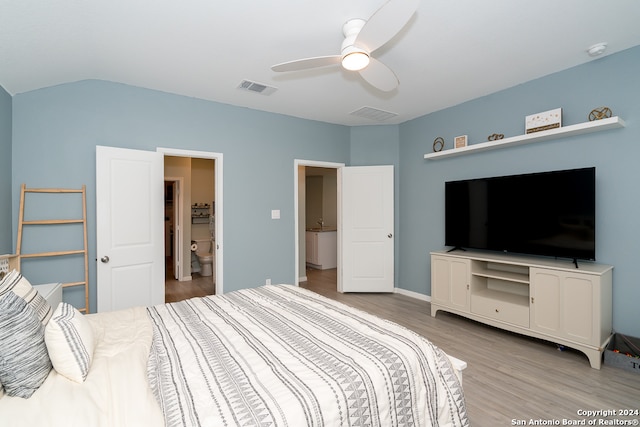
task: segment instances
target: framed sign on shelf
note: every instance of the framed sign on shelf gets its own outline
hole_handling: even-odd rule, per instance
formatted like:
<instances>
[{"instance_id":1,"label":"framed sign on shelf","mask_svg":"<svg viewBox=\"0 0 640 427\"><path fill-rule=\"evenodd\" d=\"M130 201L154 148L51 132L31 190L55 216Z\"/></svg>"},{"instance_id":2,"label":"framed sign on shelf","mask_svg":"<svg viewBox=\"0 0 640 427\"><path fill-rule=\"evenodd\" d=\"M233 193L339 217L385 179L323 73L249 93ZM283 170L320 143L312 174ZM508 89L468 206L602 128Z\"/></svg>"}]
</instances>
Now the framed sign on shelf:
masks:
<instances>
[{"instance_id":1,"label":"framed sign on shelf","mask_svg":"<svg viewBox=\"0 0 640 427\"><path fill-rule=\"evenodd\" d=\"M461 135L463 136L458 136L454 138L454 148L462 148L467 146L467 135Z\"/></svg>"}]
</instances>

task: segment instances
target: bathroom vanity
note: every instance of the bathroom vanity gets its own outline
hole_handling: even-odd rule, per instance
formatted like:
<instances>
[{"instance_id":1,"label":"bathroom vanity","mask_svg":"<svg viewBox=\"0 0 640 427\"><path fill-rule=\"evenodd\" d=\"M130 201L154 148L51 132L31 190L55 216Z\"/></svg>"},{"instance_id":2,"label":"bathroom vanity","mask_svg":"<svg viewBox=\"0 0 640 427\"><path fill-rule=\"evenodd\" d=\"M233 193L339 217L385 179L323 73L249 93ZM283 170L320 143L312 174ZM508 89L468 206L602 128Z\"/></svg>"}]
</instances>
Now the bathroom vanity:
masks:
<instances>
[{"instance_id":1,"label":"bathroom vanity","mask_svg":"<svg viewBox=\"0 0 640 427\"><path fill-rule=\"evenodd\" d=\"M307 229L306 234L306 264L310 267L323 270L337 267L337 232L335 228L325 228L315 228Z\"/></svg>"}]
</instances>

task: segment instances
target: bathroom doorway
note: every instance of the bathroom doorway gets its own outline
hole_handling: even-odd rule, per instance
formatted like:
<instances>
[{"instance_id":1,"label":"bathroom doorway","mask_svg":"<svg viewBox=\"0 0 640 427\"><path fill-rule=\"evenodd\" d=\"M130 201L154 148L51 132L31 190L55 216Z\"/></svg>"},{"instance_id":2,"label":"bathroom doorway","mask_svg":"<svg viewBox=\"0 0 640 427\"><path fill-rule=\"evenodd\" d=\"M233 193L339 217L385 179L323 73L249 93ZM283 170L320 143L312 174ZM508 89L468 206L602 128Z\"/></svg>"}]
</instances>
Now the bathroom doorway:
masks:
<instances>
[{"instance_id":1,"label":"bathroom doorway","mask_svg":"<svg viewBox=\"0 0 640 427\"><path fill-rule=\"evenodd\" d=\"M165 258L166 262L165 287L165 302L172 302L194 297L222 293L222 265L221 261L222 223L222 155L217 153L205 153L182 150L158 149L164 152L165 196Z\"/></svg>"},{"instance_id":2,"label":"bathroom doorway","mask_svg":"<svg viewBox=\"0 0 640 427\"><path fill-rule=\"evenodd\" d=\"M345 164L303 160L296 160L294 164L295 171L296 205L296 272L295 283L304 287L315 286L312 282L320 281L323 288L330 288L335 291L337 287L337 268L332 266L314 264L313 256L309 257L313 251L308 245L313 245L313 233L318 232L309 230L321 230L323 239L328 237L327 233L337 235L337 230L340 226L337 211L337 170ZM336 254L330 253L331 260L335 257L337 262L337 241L328 249Z\"/></svg>"}]
</instances>

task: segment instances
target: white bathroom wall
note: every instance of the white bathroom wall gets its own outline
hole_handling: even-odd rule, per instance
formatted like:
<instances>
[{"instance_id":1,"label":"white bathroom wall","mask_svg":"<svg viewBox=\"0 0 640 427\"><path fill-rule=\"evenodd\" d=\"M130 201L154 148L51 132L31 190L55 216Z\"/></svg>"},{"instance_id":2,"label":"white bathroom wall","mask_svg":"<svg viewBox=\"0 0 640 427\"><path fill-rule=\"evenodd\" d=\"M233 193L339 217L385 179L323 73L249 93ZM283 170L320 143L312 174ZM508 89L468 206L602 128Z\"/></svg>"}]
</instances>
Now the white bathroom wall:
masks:
<instances>
[{"instance_id":1,"label":"white bathroom wall","mask_svg":"<svg viewBox=\"0 0 640 427\"><path fill-rule=\"evenodd\" d=\"M327 172L323 176L323 198L322 213L325 226L330 227L337 227L337 169L328 169Z\"/></svg>"},{"instance_id":2,"label":"white bathroom wall","mask_svg":"<svg viewBox=\"0 0 640 427\"><path fill-rule=\"evenodd\" d=\"M306 167L306 190L307 194L306 205L306 227L310 228L319 227L317 221L322 218L325 227L337 227L337 170L330 168Z\"/></svg>"},{"instance_id":3,"label":"white bathroom wall","mask_svg":"<svg viewBox=\"0 0 640 427\"><path fill-rule=\"evenodd\" d=\"M191 161L191 204L202 203L211 205L215 198L215 184L214 163L214 159L206 159L192 158ZM191 240L207 240L210 238L209 223L202 223L200 224L191 224Z\"/></svg>"},{"instance_id":4,"label":"white bathroom wall","mask_svg":"<svg viewBox=\"0 0 640 427\"><path fill-rule=\"evenodd\" d=\"M323 177L320 175L306 176L305 188L307 196L305 202L305 206L306 228L312 228L320 226L317 222L323 216ZM310 170L315 168L306 168Z\"/></svg>"}]
</instances>

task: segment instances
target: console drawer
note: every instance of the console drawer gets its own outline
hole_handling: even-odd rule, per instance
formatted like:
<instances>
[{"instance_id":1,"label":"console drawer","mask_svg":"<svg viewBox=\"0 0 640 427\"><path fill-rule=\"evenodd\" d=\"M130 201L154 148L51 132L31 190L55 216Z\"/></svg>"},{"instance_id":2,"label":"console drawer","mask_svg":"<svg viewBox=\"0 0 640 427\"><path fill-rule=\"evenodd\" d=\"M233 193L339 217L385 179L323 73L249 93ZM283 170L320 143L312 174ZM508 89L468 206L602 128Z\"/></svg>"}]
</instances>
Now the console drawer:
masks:
<instances>
[{"instance_id":1,"label":"console drawer","mask_svg":"<svg viewBox=\"0 0 640 427\"><path fill-rule=\"evenodd\" d=\"M483 316L500 321L528 328L530 315L528 301L528 297L520 295L510 294L503 292L498 292L489 290L485 290L471 295L471 312Z\"/></svg>"}]
</instances>

